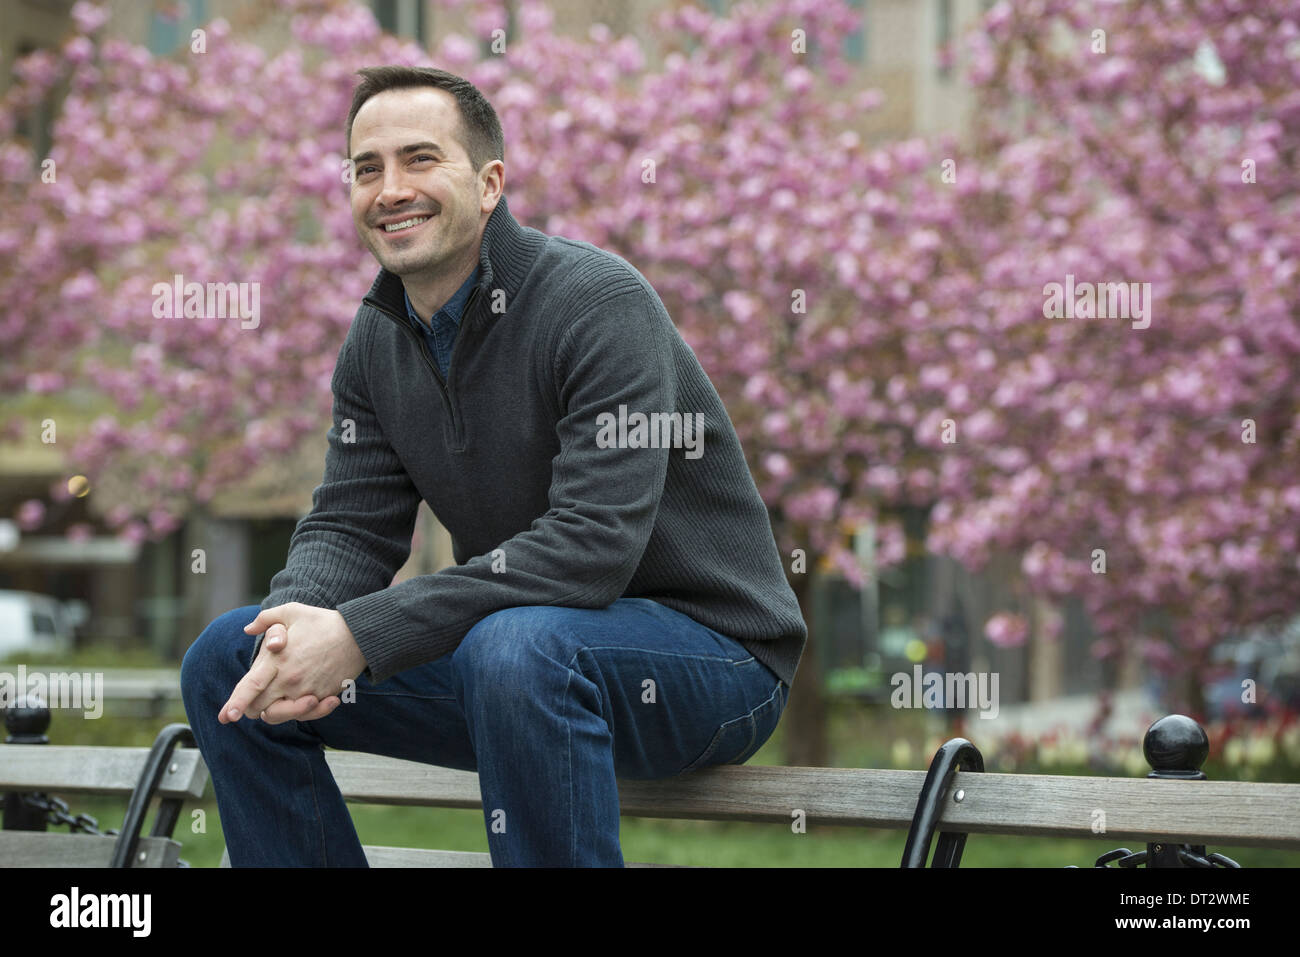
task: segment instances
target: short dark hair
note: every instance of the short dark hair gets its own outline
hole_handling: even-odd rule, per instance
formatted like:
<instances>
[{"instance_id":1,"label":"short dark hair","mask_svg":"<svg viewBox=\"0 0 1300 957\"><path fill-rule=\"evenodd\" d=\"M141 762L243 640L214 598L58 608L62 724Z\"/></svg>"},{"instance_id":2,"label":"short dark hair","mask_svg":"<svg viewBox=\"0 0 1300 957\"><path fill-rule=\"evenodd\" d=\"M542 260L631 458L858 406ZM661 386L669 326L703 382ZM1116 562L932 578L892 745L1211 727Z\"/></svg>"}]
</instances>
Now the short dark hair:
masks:
<instances>
[{"instance_id":1,"label":"short dark hair","mask_svg":"<svg viewBox=\"0 0 1300 957\"><path fill-rule=\"evenodd\" d=\"M504 161L504 145L502 129L495 110L477 87L460 76L434 68L390 65L364 68L356 72L362 78L355 89L346 126L347 148L350 154L353 122L361 106L371 97L388 90L418 87L435 87L451 93L456 98L461 120L461 138L472 168L478 173L486 163L496 160Z\"/></svg>"}]
</instances>

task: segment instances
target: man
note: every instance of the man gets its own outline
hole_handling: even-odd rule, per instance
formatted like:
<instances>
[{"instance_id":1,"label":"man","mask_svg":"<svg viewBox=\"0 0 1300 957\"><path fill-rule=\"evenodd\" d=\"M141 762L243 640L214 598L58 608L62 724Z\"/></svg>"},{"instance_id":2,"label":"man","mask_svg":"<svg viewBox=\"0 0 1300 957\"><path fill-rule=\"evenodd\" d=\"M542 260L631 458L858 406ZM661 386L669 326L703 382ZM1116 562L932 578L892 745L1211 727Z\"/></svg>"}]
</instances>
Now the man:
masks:
<instances>
[{"instance_id":1,"label":"man","mask_svg":"<svg viewBox=\"0 0 1300 957\"><path fill-rule=\"evenodd\" d=\"M348 122L352 213L358 234L382 267L342 345L332 382L334 404L324 476L263 606L235 610L215 620L188 651L181 670L185 707L213 780L232 865L365 866L365 857L321 747L363 751L478 772L493 865L621 865L617 777L656 778L747 759L769 738L782 712L807 634L761 501L720 398L645 278L624 259L590 245L520 226L506 207L502 132L494 110L472 84L444 71L384 66L361 71ZM417 508L422 498L452 535L456 566L387 587L408 556Z\"/></svg>"}]
</instances>

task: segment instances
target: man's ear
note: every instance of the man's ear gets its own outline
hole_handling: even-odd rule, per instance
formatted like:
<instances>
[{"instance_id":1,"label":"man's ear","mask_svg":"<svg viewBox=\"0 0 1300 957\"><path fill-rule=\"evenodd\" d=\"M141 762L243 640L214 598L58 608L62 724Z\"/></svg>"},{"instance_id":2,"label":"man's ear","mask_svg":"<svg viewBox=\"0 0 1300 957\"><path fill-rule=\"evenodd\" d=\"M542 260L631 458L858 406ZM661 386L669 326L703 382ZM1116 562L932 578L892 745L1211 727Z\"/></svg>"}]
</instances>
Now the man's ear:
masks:
<instances>
[{"instance_id":1,"label":"man's ear","mask_svg":"<svg viewBox=\"0 0 1300 957\"><path fill-rule=\"evenodd\" d=\"M485 165L482 175L481 210L489 216L494 210L504 192L504 183L505 173L504 164L499 160L494 160Z\"/></svg>"}]
</instances>

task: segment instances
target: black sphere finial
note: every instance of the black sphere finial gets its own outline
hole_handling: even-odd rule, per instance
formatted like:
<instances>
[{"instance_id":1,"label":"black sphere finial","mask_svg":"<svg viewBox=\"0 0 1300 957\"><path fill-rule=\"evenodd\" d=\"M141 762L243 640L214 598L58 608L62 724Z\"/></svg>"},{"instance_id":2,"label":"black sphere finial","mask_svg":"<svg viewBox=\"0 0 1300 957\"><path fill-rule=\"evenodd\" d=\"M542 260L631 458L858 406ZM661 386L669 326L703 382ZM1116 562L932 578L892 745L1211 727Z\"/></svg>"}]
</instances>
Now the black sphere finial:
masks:
<instances>
[{"instance_id":1,"label":"black sphere finial","mask_svg":"<svg viewBox=\"0 0 1300 957\"><path fill-rule=\"evenodd\" d=\"M1207 733L1193 718L1179 714L1172 714L1157 720L1146 732L1143 742L1143 752L1152 769L1151 777L1204 777L1200 769L1209 755L1209 742Z\"/></svg>"},{"instance_id":2,"label":"black sphere finial","mask_svg":"<svg viewBox=\"0 0 1300 957\"><path fill-rule=\"evenodd\" d=\"M20 698L4 710L4 724L9 733L8 743L47 743L46 733L51 722L51 711L39 696L25 696Z\"/></svg>"}]
</instances>

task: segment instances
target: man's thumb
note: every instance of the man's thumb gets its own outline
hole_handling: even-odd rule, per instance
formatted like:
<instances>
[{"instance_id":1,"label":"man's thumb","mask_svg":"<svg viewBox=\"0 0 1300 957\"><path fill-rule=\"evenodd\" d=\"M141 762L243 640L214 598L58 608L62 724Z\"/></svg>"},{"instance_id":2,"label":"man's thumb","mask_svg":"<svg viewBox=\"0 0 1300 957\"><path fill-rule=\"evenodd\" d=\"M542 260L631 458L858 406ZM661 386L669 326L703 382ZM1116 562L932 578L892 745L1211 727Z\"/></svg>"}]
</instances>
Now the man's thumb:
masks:
<instances>
[{"instance_id":1,"label":"man's thumb","mask_svg":"<svg viewBox=\"0 0 1300 957\"><path fill-rule=\"evenodd\" d=\"M287 643L287 629L282 623L275 623L268 628L264 639L264 645L272 651L277 652L283 650Z\"/></svg>"}]
</instances>

